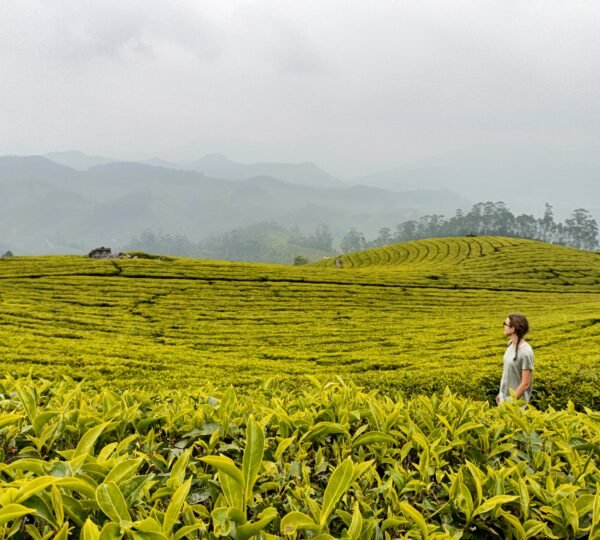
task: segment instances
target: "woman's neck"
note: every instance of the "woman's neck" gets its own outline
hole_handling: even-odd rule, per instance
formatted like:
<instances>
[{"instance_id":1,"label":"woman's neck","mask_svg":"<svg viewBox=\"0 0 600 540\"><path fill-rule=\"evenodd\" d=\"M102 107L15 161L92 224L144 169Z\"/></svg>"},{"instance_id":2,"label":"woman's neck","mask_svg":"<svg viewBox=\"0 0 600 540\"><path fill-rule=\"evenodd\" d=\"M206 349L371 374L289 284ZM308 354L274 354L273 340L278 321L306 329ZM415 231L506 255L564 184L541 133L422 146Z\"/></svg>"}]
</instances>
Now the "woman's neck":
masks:
<instances>
[{"instance_id":1,"label":"woman's neck","mask_svg":"<svg viewBox=\"0 0 600 540\"><path fill-rule=\"evenodd\" d=\"M519 341L523 342L522 338L521 341L518 336L516 334L512 334L511 337L512 344L513 344L515 348L516 348Z\"/></svg>"}]
</instances>

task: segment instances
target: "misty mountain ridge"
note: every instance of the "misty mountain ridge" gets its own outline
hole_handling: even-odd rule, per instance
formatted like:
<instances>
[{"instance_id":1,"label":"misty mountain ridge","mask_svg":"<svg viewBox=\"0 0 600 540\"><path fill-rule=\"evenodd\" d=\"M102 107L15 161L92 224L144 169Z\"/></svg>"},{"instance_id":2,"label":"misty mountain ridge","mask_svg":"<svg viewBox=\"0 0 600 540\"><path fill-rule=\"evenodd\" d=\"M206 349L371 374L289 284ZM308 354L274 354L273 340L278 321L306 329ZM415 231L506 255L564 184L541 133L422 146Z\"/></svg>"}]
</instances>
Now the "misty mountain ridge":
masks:
<instances>
[{"instance_id":1,"label":"misty mountain ridge","mask_svg":"<svg viewBox=\"0 0 600 540\"><path fill-rule=\"evenodd\" d=\"M114 163L136 163L175 170L188 170L202 173L206 176L216 178L239 181L261 176L271 176L283 181L320 188L344 188L347 184L311 162L297 163L260 163L244 164L233 161L221 154L215 153L206 155L202 158L186 163L176 163L158 158L152 158L144 160L128 160L114 159L102 156L89 155L79 151L49 152L45 157L59 164L81 171L88 170L98 166Z\"/></svg>"},{"instance_id":2,"label":"misty mountain ridge","mask_svg":"<svg viewBox=\"0 0 600 540\"><path fill-rule=\"evenodd\" d=\"M189 163L186 168L198 171L210 176L232 180L245 180L259 176L270 176L287 182L323 188L342 188L347 185L311 162L297 163L261 163L243 164L232 161L221 154L209 154L199 160Z\"/></svg>"},{"instance_id":3,"label":"misty mountain ridge","mask_svg":"<svg viewBox=\"0 0 600 540\"><path fill-rule=\"evenodd\" d=\"M515 144L498 148L476 149L433 156L425 159L408 162L400 166L355 178L353 182L395 191L421 188L431 190L436 190L449 187L461 193L468 193L471 198L477 200L505 201L515 210L521 212L531 212L532 207L542 211L544 202L555 202L555 212L566 217L574 208L583 206L600 219L600 154L595 152L563 150L541 146L526 148Z\"/></svg>"},{"instance_id":4,"label":"misty mountain ridge","mask_svg":"<svg viewBox=\"0 0 600 540\"><path fill-rule=\"evenodd\" d=\"M90 155L79 151L71 150L72 151L52 152L46 154L43 156L55 162L77 170L87 170L95 166L120 161L114 159L102 156Z\"/></svg>"},{"instance_id":5,"label":"misty mountain ridge","mask_svg":"<svg viewBox=\"0 0 600 540\"><path fill-rule=\"evenodd\" d=\"M82 172L39 156L17 157L0 157L0 244L18 253L85 252L97 244L124 245L135 235L146 229L160 230L197 240L262 221L272 221L311 230L320 223L327 224L336 236L341 237L350 227L359 227L368 234L375 234L379 228L427 213L452 212L457 208L470 206L470 202L455 192L421 190L399 193L366 186L345 186L338 188L319 188L291 183L271 176L261 175L238 181L211 177L196 171L167 168L132 162L119 162L96 165Z\"/></svg>"}]
</instances>

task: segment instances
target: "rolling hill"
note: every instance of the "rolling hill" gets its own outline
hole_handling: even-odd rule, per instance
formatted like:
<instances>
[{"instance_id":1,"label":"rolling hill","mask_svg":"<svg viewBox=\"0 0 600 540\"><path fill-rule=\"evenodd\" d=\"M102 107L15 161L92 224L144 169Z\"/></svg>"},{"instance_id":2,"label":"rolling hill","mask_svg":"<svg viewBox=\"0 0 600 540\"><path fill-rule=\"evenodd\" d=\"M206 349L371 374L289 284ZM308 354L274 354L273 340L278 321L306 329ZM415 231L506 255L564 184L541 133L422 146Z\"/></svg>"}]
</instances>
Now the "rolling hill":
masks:
<instances>
[{"instance_id":1,"label":"rolling hill","mask_svg":"<svg viewBox=\"0 0 600 540\"><path fill-rule=\"evenodd\" d=\"M80 257L22 257L0 260L0 364L5 372L51 376L66 374L98 386L179 388L202 384L229 385L250 389L272 377L288 385L305 373L327 378L339 375L371 388L427 392L447 386L466 394L484 399L494 395L501 371L501 358L505 346L500 325L507 312L526 312L532 326L530 340L536 352L535 396L538 404L564 404L569 398L580 405L599 406L600 346L600 257L594 253L522 240L481 237L412 242L342 256L340 269L333 259L305 267L176 259L131 259L98 261Z\"/></svg>"}]
</instances>

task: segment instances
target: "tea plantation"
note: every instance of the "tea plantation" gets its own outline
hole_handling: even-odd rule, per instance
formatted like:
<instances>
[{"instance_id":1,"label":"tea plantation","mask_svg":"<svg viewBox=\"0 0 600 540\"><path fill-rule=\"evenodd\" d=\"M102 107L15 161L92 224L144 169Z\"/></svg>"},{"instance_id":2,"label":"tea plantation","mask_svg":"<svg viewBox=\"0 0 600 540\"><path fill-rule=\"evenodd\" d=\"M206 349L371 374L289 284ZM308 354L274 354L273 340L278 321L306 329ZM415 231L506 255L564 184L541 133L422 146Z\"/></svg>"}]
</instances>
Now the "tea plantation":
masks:
<instances>
[{"instance_id":1,"label":"tea plantation","mask_svg":"<svg viewBox=\"0 0 600 540\"><path fill-rule=\"evenodd\" d=\"M91 260L80 256L0 259L0 485L0 538L219 538L337 538L360 539L429 538L600 538L600 255L536 242L502 238L455 238L413 242L351 254L301 267L171 259ZM525 312L533 326L529 338L536 354L533 406L491 406L501 376L503 348L502 322L508 312Z\"/></svg>"}]
</instances>

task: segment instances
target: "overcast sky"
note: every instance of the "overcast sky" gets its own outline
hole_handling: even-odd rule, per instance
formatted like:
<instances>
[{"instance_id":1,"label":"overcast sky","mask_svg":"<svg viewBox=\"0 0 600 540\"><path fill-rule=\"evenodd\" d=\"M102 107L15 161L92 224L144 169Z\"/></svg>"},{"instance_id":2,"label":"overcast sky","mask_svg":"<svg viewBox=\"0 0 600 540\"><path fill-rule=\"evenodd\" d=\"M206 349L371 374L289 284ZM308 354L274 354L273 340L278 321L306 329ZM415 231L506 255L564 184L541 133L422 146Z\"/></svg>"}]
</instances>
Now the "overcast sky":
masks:
<instances>
[{"instance_id":1,"label":"overcast sky","mask_svg":"<svg viewBox=\"0 0 600 540\"><path fill-rule=\"evenodd\" d=\"M160 157L172 160L190 160L218 151L237 161L314 161L331 172L346 178L435 156L513 146L575 152L584 157L600 144L600 2L569 0L374 1L206 0L2 0L0 4L0 154L29 154L71 149L122 158Z\"/></svg>"}]
</instances>

